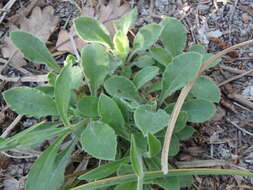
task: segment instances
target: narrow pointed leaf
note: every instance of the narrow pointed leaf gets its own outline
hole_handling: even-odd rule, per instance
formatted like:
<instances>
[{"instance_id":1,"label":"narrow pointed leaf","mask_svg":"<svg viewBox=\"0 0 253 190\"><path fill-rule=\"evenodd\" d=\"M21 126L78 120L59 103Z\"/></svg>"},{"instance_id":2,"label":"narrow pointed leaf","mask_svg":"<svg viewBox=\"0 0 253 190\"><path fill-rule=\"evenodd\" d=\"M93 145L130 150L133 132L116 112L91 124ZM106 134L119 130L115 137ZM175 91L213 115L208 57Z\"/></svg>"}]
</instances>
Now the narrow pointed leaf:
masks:
<instances>
[{"instance_id":1,"label":"narrow pointed leaf","mask_svg":"<svg viewBox=\"0 0 253 190\"><path fill-rule=\"evenodd\" d=\"M58 138L55 142L46 149L35 162L30 170L26 184L26 189L29 190L35 190L33 189L39 190L43 190L47 189L50 185L51 177L53 177L53 172L55 167L55 163L57 155L57 152L61 144L65 137L66 136L61 136L63 137ZM60 187L52 189L52 190L56 190Z\"/></svg>"},{"instance_id":2,"label":"narrow pointed leaf","mask_svg":"<svg viewBox=\"0 0 253 190\"><path fill-rule=\"evenodd\" d=\"M85 41L90 42L95 42L100 43L110 48L112 48L112 43L110 38L109 33L104 26L95 19L90 17L79 17L74 20L74 24L75 30L80 38Z\"/></svg>"},{"instance_id":3,"label":"narrow pointed leaf","mask_svg":"<svg viewBox=\"0 0 253 190\"><path fill-rule=\"evenodd\" d=\"M96 90L103 84L105 78L110 71L110 61L109 56L105 49L101 46L96 44L90 44L92 45L87 45L82 51L81 62L83 69L85 75L89 83L91 89L92 95L95 95Z\"/></svg>"},{"instance_id":4,"label":"narrow pointed leaf","mask_svg":"<svg viewBox=\"0 0 253 190\"><path fill-rule=\"evenodd\" d=\"M186 43L187 36L186 35L186 31L184 25L178 20L174 18L168 17L163 20L161 24L164 28L161 34L160 39L161 40L164 47L171 52L173 56L175 56L181 53L185 47Z\"/></svg>"},{"instance_id":5,"label":"narrow pointed leaf","mask_svg":"<svg viewBox=\"0 0 253 190\"><path fill-rule=\"evenodd\" d=\"M159 152L160 154L161 148L161 143L154 135L150 134L148 134L148 148L149 146L148 155L150 157L152 157L158 154Z\"/></svg>"},{"instance_id":6,"label":"narrow pointed leaf","mask_svg":"<svg viewBox=\"0 0 253 190\"><path fill-rule=\"evenodd\" d=\"M155 76L159 74L159 68L154 66L149 66L147 67L146 67L139 71L135 76L133 81L135 84L137 88L137 89L141 88L144 84L148 82L154 78L155 78Z\"/></svg>"},{"instance_id":7,"label":"narrow pointed leaf","mask_svg":"<svg viewBox=\"0 0 253 190\"><path fill-rule=\"evenodd\" d=\"M137 186L138 185L134 182L130 182L132 183L124 183L117 186L116 187L114 190L136 190Z\"/></svg>"},{"instance_id":8,"label":"narrow pointed leaf","mask_svg":"<svg viewBox=\"0 0 253 190\"><path fill-rule=\"evenodd\" d=\"M117 134L121 136L126 137L128 136L128 134L125 127L125 121L120 109L119 108L115 101L109 97L103 94L101 94L99 99L98 106L98 112L101 119L104 123L106 123L114 129L116 133Z\"/></svg>"},{"instance_id":9,"label":"narrow pointed leaf","mask_svg":"<svg viewBox=\"0 0 253 190\"><path fill-rule=\"evenodd\" d=\"M64 67L60 73L57 77L55 84L55 92L54 90L55 96L56 106L62 120L65 126L70 126L69 120L68 117L68 112L69 104L71 96L71 86L72 82L71 71L71 64L69 63L67 63Z\"/></svg>"},{"instance_id":10,"label":"narrow pointed leaf","mask_svg":"<svg viewBox=\"0 0 253 190\"><path fill-rule=\"evenodd\" d=\"M52 98L41 91L40 90L28 87L18 87L7 90L3 94L4 98L7 103L10 107L13 110L19 114L23 114L28 116L29 117L36 117L38 118L50 115L58 115L58 114L55 103Z\"/></svg>"},{"instance_id":11,"label":"narrow pointed leaf","mask_svg":"<svg viewBox=\"0 0 253 190\"><path fill-rule=\"evenodd\" d=\"M115 160L117 143L116 135L113 129L108 125L102 122L98 121L91 121L85 129L82 134L80 139L82 146L86 152L99 159L108 160Z\"/></svg>"},{"instance_id":12,"label":"narrow pointed leaf","mask_svg":"<svg viewBox=\"0 0 253 190\"><path fill-rule=\"evenodd\" d=\"M108 93L112 96L113 96L126 99L132 101L140 102L142 99L139 95L136 86L133 84L134 83L127 78L122 76L112 76L112 77L105 81L104 86L107 92Z\"/></svg>"},{"instance_id":13,"label":"narrow pointed leaf","mask_svg":"<svg viewBox=\"0 0 253 190\"><path fill-rule=\"evenodd\" d=\"M157 24L150 24L141 28L137 34L134 40L133 45L133 50L136 51L142 51L147 49L151 47L158 39L162 31L162 26Z\"/></svg>"},{"instance_id":14,"label":"narrow pointed leaf","mask_svg":"<svg viewBox=\"0 0 253 190\"><path fill-rule=\"evenodd\" d=\"M143 177L143 165L141 156L139 152L138 151L135 140L134 136L132 134L131 139L130 155L130 159L132 167L135 173L138 177Z\"/></svg>"},{"instance_id":15,"label":"narrow pointed leaf","mask_svg":"<svg viewBox=\"0 0 253 190\"><path fill-rule=\"evenodd\" d=\"M58 72L60 71L60 67L59 67L49 51L48 50L44 43L37 38L31 34L26 32L18 31L14 31L16 32L11 32L11 40L15 45L22 53L26 58L33 62L42 63L46 64L49 67Z\"/></svg>"},{"instance_id":16,"label":"narrow pointed leaf","mask_svg":"<svg viewBox=\"0 0 253 190\"><path fill-rule=\"evenodd\" d=\"M162 80L162 91L160 97L161 102L162 102L169 96L173 93L181 88L189 81L194 78L197 73L198 72L202 62L202 56L197 53L191 52L189 53L184 53L180 55L176 56L171 64L167 65L166 69L164 72Z\"/></svg>"},{"instance_id":17,"label":"narrow pointed leaf","mask_svg":"<svg viewBox=\"0 0 253 190\"><path fill-rule=\"evenodd\" d=\"M217 85L210 79L206 77L200 77L193 86L191 90L191 94L195 97L201 99L208 100L206 101L214 102L218 103L220 101L220 97L221 95L220 91Z\"/></svg>"},{"instance_id":18,"label":"narrow pointed leaf","mask_svg":"<svg viewBox=\"0 0 253 190\"><path fill-rule=\"evenodd\" d=\"M81 115L85 117L97 117L98 115L98 98L97 98L93 96L87 96L82 98L81 98L78 103L78 109Z\"/></svg>"},{"instance_id":19,"label":"narrow pointed leaf","mask_svg":"<svg viewBox=\"0 0 253 190\"><path fill-rule=\"evenodd\" d=\"M123 164L129 162L129 158L123 158L125 159L118 160L104 164L78 177L79 180L96 180L104 178L111 175L117 171L120 167Z\"/></svg>"},{"instance_id":20,"label":"narrow pointed leaf","mask_svg":"<svg viewBox=\"0 0 253 190\"><path fill-rule=\"evenodd\" d=\"M117 20L113 23L114 25L114 27L116 31L120 31L124 33L122 34L127 34L128 30L132 27L137 18L137 10L138 9L134 8L132 10L127 13L118 20Z\"/></svg>"},{"instance_id":21,"label":"narrow pointed leaf","mask_svg":"<svg viewBox=\"0 0 253 190\"><path fill-rule=\"evenodd\" d=\"M114 52L122 61L126 61L125 60L129 52L129 41L127 35L120 31L118 31L114 36L113 41L115 49L114 48Z\"/></svg>"}]
</instances>

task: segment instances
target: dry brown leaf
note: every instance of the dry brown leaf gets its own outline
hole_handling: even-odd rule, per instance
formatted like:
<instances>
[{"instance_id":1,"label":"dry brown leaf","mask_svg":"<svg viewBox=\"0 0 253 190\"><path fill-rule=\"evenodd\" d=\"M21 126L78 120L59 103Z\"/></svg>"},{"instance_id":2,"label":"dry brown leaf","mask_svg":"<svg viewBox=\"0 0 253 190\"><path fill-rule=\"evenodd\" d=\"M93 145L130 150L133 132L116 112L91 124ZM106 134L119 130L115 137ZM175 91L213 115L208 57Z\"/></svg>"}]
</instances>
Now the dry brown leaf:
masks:
<instances>
[{"instance_id":1,"label":"dry brown leaf","mask_svg":"<svg viewBox=\"0 0 253 190\"><path fill-rule=\"evenodd\" d=\"M54 10L51 6L47 6L42 11L41 8L37 7L34 8L29 18L24 18L20 20L19 21L18 25L20 25L20 30L25 31L33 34L37 37L44 42L46 42L49 38L51 34L55 29L57 25L58 21L58 17L54 15ZM2 49L2 53L5 58L8 58L12 56L17 49L11 42L9 38L7 38L3 48ZM9 63L13 66L16 67L20 67L26 64L25 60L24 60L22 55L18 52L12 59L13 60ZM9 31L13 31L18 29L18 27L14 25L12 25Z\"/></svg>"},{"instance_id":2,"label":"dry brown leaf","mask_svg":"<svg viewBox=\"0 0 253 190\"><path fill-rule=\"evenodd\" d=\"M126 3L119 5L118 0L112 0L106 5L101 5L99 10L95 12L95 8L89 7L84 7L82 10L81 16L82 16L96 17L99 21L99 22L104 23L105 26L112 36L113 36L114 32L113 24L112 24L114 19L115 20L119 18L123 15L130 10L130 6ZM74 35L74 30L72 25L70 32L68 32L64 30L60 31L57 42L56 46L59 46L57 49L58 51L69 52L74 54L73 47L70 41L60 46L59 45L63 42L69 40L69 35ZM76 48L80 50L85 44L86 43L82 42L78 37L76 40L75 38ZM97 12L97 14L94 13Z\"/></svg>"}]
</instances>

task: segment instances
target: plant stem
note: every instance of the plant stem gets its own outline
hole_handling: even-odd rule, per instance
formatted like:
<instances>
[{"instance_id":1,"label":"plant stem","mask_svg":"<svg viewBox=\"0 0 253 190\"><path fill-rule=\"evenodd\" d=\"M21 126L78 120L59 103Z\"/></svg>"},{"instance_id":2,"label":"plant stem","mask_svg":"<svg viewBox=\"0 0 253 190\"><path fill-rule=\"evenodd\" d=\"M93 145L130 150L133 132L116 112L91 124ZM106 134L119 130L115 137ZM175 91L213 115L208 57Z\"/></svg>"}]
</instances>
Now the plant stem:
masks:
<instances>
[{"instance_id":1,"label":"plant stem","mask_svg":"<svg viewBox=\"0 0 253 190\"><path fill-rule=\"evenodd\" d=\"M244 171L237 170L223 169L214 169L206 168L198 169L195 168L191 169L171 169L167 175L165 176L182 176L203 175L231 175L248 176L253 178L253 173ZM127 174L129 175L125 175L108 178L88 183L71 189L72 190L90 190L102 188L120 184L125 183L133 182L137 181L136 175L134 174ZM144 173L144 181L149 181L155 179L164 177L164 175L162 171L149 171Z\"/></svg>"},{"instance_id":2,"label":"plant stem","mask_svg":"<svg viewBox=\"0 0 253 190\"><path fill-rule=\"evenodd\" d=\"M174 107L170 118L165 136L162 152L161 161L161 165L163 173L166 174L168 173L168 158L169 148L174 128L177 119L180 111L186 98L192 87L197 80L200 75L204 70L208 68L209 65L222 57L226 54L236 49L250 44L253 43L253 40L248 40L250 41L243 42L236 45L230 47L220 52L213 56L205 62L202 65L198 73L192 80L187 83L185 87L181 90L180 94Z\"/></svg>"},{"instance_id":3,"label":"plant stem","mask_svg":"<svg viewBox=\"0 0 253 190\"><path fill-rule=\"evenodd\" d=\"M137 190L143 190L143 185L144 179L143 181L143 176L139 177L141 176L138 176L137 181Z\"/></svg>"}]
</instances>

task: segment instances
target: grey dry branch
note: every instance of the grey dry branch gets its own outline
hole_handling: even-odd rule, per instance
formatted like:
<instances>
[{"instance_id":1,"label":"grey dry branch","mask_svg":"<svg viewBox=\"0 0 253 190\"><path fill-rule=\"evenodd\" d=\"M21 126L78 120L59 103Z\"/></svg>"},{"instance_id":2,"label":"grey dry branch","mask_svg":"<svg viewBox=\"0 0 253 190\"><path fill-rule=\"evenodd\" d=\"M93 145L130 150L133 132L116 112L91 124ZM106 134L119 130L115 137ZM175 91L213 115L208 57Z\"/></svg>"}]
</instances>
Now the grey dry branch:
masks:
<instances>
[{"instance_id":1,"label":"grey dry branch","mask_svg":"<svg viewBox=\"0 0 253 190\"><path fill-rule=\"evenodd\" d=\"M249 40L235 45L228 48L220 52L213 56L205 62L203 64L200 69L200 70L193 80L189 81L183 89L182 89L175 105L172 112L171 117L168 124L163 146L161 160L161 165L163 173L166 174L168 173L168 160L169 148L174 128L180 111L187 96L195 83L203 71L207 69L209 65L213 63L217 60L224 56L226 54L236 49L250 44L253 43L253 40Z\"/></svg>"}]
</instances>

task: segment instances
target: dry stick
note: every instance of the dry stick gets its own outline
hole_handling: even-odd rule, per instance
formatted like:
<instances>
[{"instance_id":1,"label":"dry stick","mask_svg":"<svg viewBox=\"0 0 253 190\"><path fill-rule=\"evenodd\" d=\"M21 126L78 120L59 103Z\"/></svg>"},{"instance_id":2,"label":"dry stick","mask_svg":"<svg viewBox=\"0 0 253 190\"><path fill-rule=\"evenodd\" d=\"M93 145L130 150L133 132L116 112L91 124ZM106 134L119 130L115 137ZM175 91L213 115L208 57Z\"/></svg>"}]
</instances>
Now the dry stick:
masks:
<instances>
[{"instance_id":1,"label":"dry stick","mask_svg":"<svg viewBox=\"0 0 253 190\"><path fill-rule=\"evenodd\" d=\"M37 75L31 76L19 77L15 77L11 78L4 76L0 74L0 80L6 81L9 82L19 82L17 81L24 82L47 82L48 80L48 79L47 75Z\"/></svg>"},{"instance_id":2,"label":"dry stick","mask_svg":"<svg viewBox=\"0 0 253 190\"><path fill-rule=\"evenodd\" d=\"M12 123L8 126L6 130L2 133L1 138L6 138L9 134L11 131L12 130L14 129L17 124L18 124L21 119L22 119L23 115L18 115Z\"/></svg>"},{"instance_id":3,"label":"dry stick","mask_svg":"<svg viewBox=\"0 0 253 190\"><path fill-rule=\"evenodd\" d=\"M200 75L208 66L210 64L217 60L229 52L233 51L233 50L250 44L253 43L253 39L239 44L230 47L220 52L213 56L205 62L202 65L198 73L192 80L187 83L185 87L181 90L180 94L174 107L168 124L166 132L162 151L161 162L161 167L164 174L168 174L168 156L171 139L176 121L178 117L180 111L186 98L192 87L197 80Z\"/></svg>"},{"instance_id":4,"label":"dry stick","mask_svg":"<svg viewBox=\"0 0 253 190\"><path fill-rule=\"evenodd\" d=\"M230 82L238 79L244 76L251 74L253 71L253 69L250 70L245 72L239 75L233 77L222 82L218 85L219 87L224 85Z\"/></svg>"}]
</instances>

